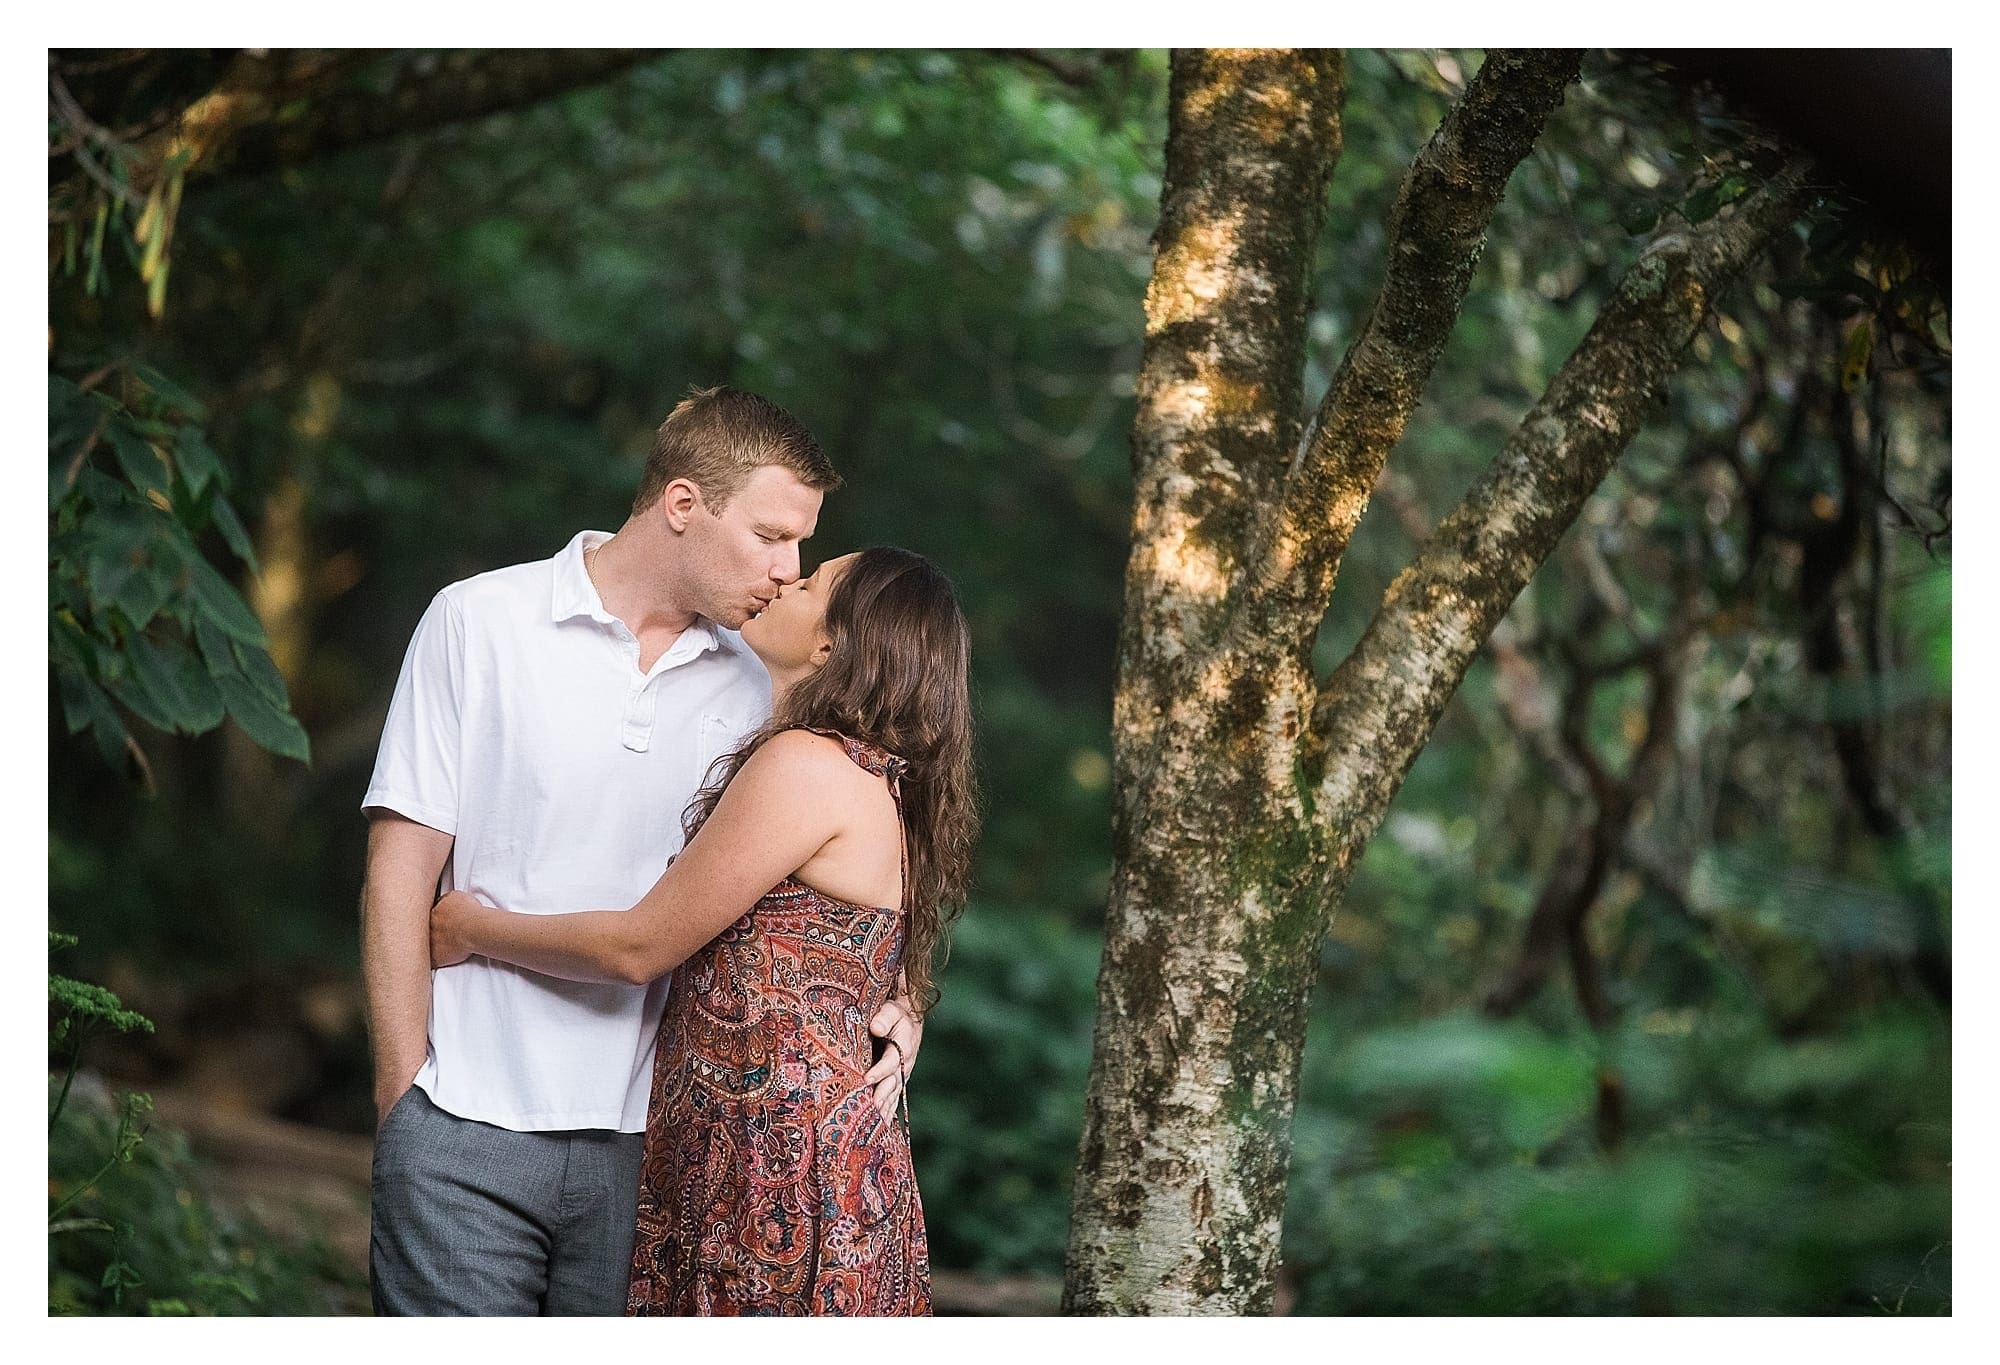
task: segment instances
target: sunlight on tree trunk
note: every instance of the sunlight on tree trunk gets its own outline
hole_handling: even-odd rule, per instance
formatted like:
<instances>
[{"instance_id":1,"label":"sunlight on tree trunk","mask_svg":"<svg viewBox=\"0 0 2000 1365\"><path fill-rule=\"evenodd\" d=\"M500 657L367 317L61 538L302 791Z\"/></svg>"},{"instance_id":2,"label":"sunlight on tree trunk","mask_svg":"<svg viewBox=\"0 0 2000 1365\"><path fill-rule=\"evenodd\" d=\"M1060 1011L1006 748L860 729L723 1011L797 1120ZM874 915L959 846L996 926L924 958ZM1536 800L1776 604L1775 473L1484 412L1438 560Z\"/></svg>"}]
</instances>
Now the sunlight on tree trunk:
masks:
<instances>
[{"instance_id":1,"label":"sunlight on tree trunk","mask_svg":"<svg viewBox=\"0 0 2000 1365\"><path fill-rule=\"evenodd\" d=\"M1354 652L1322 688L1311 672L1311 650L1348 537L1450 331L1508 177L1533 145L1577 68L1577 53L1493 53L1410 169L1392 217L1388 279L1312 422L1302 431L1302 306L1338 137L1341 65L1335 53L1175 53L1167 161L1134 439L1135 506L1114 723L1114 876L1107 915L1090 1086L1072 1207L1065 1304L1067 1312L1212 1314L1271 1311L1309 992L1321 942L1362 850L1478 649L1619 453L1729 278L1804 206L1799 166L1704 226L1655 235L1586 338L1487 472L1396 580Z\"/></svg>"}]
</instances>

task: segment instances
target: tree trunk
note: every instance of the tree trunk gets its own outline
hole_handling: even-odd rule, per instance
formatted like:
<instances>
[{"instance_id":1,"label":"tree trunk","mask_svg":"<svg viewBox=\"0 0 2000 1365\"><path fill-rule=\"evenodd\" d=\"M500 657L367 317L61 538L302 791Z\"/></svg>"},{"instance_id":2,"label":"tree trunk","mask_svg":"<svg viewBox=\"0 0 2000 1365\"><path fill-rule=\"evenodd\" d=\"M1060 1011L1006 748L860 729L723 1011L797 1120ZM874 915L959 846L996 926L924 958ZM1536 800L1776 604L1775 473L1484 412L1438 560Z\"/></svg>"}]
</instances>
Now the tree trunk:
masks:
<instances>
[{"instance_id":1,"label":"tree trunk","mask_svg":"<svg viewBox=\"0 0 2000 1365\"><path fill-rule=\"evenodd\" d=\"M1294 738L1310 712L1310 677L1297 653L1267 673L1222 645L1226 594L1250 551L1248 510L1271 494L1300 438L1309 263L1338 146L1343 73L1337 53L1185 52L1173 56L1167 161L1135 430L1135 511L1114 715L1114 875L1098 994L1099 1033L1072 1217L1065 1311L1093 1313L1223 1311L1272 1301L1288 1127L1257 1121L1270 1075L1295 1067L1299 1002L1261 991L1261 964L1299 948L1286 899L1267 896L1272 879L1301 876L1310 860L1302 804L1289 767L1273 773L1259 758L1284 747L1261 732L1268 723Z\"/></svg>"},{"instance_id":2,"label":"tree trunk","mask_svg":"<svg viewBox=\"0 0 2000 1365\"><path fill-rule=\"evenodd\" d=\"M1301 342L1311 256L1339 134L1340 64L1332 53L1175 53L1166 166L1134 437L1135 508L1114 716L1114 858L1087 1110L1073 1200L1064 1309L1084 1313L1239 1313L1271 1310L1307 1004L1321 940L1360 853L1476 650L1635 430L1645 401L1669 374L1721 286L1799 206L1798 171L1701 228L1656 236L1595 327L1483 480L1426 544L1323 696L1309 664L1345 540L1450 331L1495 205L1576 70L1575 53L1493 54L1406 176L1392 227L1389 280L1306 434L1301 429Z\"/></svg>"}]
</instances>

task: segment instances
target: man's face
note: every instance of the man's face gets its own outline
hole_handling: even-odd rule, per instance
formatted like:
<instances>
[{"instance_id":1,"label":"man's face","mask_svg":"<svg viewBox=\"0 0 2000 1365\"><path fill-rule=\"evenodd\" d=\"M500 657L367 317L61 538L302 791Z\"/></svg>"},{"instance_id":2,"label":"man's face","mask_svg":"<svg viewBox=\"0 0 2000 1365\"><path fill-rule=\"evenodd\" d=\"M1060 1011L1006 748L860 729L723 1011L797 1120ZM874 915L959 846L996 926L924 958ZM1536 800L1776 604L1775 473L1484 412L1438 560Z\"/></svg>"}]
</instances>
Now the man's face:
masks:
<instances>
[{"instance_id":1,"label":"man's face","mask_svg":"<svg viewBox=\"0 0 2000 1365\"><path fill-rule=\"evenodd\" d=\"M698 498L686 526L697 600L689 606L727 629L739 629L775 597L780 587L800 577L800 543L814 532L823 494L808 487L783 466L767 465L756 469L718 515Z\"/></svg>"}]
</instances>

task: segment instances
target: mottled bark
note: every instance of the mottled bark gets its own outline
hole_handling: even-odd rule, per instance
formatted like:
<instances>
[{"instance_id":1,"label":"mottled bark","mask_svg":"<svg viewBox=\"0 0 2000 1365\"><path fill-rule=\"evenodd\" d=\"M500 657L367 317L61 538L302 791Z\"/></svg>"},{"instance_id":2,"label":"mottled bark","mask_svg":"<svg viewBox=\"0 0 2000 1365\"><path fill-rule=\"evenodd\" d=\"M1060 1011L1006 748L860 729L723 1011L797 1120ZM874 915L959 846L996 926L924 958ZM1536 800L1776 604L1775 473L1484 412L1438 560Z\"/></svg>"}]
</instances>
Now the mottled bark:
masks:
<instances>
[{"instance_id":1,"label":"mottled bark","mask_svg":"<svg viewBox=\"0 0 2000 1365\"><path fill-rule=\"evenodd\" d=\"M1290 1117L1269 1110L1273 1074L1296 1066L1296 1046L1265 1046L1298 1033L1297 1001L1269 995L1260 964L1297 950L1283 945L1288 899L1271 896L1307 827L1289 768L1272 772L1267 723L1296 737L1310 708L1309 678L1216 652L1225 598L1241 572L1257 506L1272 494L1300 437L1308 276L1340 136L1341 62L1333 52L1176 52L1173 62L1167 156L1135 425L1133 533L1113 725L1118 797L1112 820L1118 855L1098 990L1100 1030L1071 1218L1071 1254L1064 1309L1087 1313L1228 1311L1271 1304Z\"/></svg>"},{"instance_id":2,"label":"mottled bark","mask_svg":"<svg viewBox=\"0 0 2000 1365\"><path fill-rule=\"evenodd\" d=\"M1490 52L1460 99L1417 155L1403 179L1390 219L1387 268L1383 286L1316 410L1307 440L1296 457L1277 517L1267 526L1257 559L1256 608L1244 613L1248 628L1299 633L1308 645L1328 602L1339 563L1392 447L1397 443L1456 321L1485 243L1487 228L1513 172L1531 149L1579 68L1579 51Z\"/></svg>"},{"instance_id":3,"label":"mottled bark","mask_svg":"<svg viewBox=\"0 0 2000 1365\"><path fill-rule=\"evenodd\" d=\"M1301 759L1315 693L1309 658L1312 619L1275 631L1253 588L1270 542L1272 512L1299 477L1302 347L1309 264L1338 140L1339 66L1331 55L1263 52L1175 55L1167 162L1134 442L1135 516L1114 720L1116 868L1108 912L1089 1105L1073 1204L1066 1309L1079 1312L1265 1312L1271 1307L1305 1008L1323 923L1313 892L1326 872L1325 830ZM1485 167L1496 121L1473 119L1454 158ZM1468 274L1485 220L1454 251L1400 253ZM1512 157L1518 162L1548 112L1542 107ZM1447 191L1435 187L1407 196L1422 206Z\"/></svg>"},{"instance_id":4,"label":"mottled bark","mask_svg":"<svg viewBox=\"0 0 2000 1365\"><path fill-rule=\"evenodd\" d=\"M250 174L300 163L360 145L525 106L614 75L658 53L649 51L556 49L424 54L408 61L385 94L351 88L355 72L384 54L358 51L245 51L232 59L216 84L163 125L123 145L126 173L133 195L143 198L176 159L187 177ZM52 74L51 104L58 121L89 124L89 111L73 107L59 74ZM121 142L120 130L86 127L70 140L87 148L97 142Z\"/></svg>"},{"instance_id":5,"label":"mottled bark","mask_svg":"<svg viewBox=\"0 0 2000 1365\"><path fill-rule=\"evenodd\" d=\"M1128 564L1116 726L1128 738L1120 753L1150 752L1154 716L1189 682L1179 665L1215 642L1227 593L1241 570L1257 505L1272 495L1299 437L1310 253L1323 219L1327 180L1338 154L1342 69L1336 53L1180 52L1173 56L1165 178L1146 308L1146 339L1137 386L1138 416L1135 422L1133 552Z\"/></svg>"},{"instance_id":6,"label":"mottled bark","mask_svg":"<svg viewBox=\"0 0 2000 1365\"><path fill-rule=\"evenodd\" d=\"M1445 522L1401 580L1325 705L1307 665L1344 536L1449 332L1498 194L1558 98L1570 55L1495 56L1407 180L1391 252L1391 281L1307 442L1299 420L1307 272L1338 137L1339 63L1330 53L1176 53L1165 177L1134 438L1135 507L1114 718L1114 856L1089 1096L1073 1199L1065 1310L1090 1313L1235 1313L1270 1311L1307 1005L1321 938L1354 862L1471 656L1625 442L1725 280L1799 206L1797 172L1706 227L1655 241L1482 488ZM1295 539L1291 562L1271 569L1271 548Z\"/></svg>"}]
</instances>

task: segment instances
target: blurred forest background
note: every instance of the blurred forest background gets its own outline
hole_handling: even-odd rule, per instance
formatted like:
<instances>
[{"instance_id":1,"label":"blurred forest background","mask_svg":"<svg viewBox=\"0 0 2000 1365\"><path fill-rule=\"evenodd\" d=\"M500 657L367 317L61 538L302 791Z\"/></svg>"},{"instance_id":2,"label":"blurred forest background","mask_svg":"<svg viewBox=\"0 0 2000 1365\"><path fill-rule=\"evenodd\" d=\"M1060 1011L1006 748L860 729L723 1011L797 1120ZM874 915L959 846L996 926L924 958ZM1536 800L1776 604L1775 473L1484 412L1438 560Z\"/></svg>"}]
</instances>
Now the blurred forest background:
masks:
<instances>
[{"instance_id":1,"label":"blurred forest background","mask_svg":"<svg viewBox=\"0 0 2000 1365\"><path fill-rule=\"evenodd\" d=\"M1111 862L1109 716L1131 500L1129 440L1166 120L1164 52L239 53L51 53L49 909L52 951L51 1312L365 1312L365 1183L372 1114L356 945L365 784L404 645L437 588L621 522L653 428L689 385L727 382L771 396L809 424L844 474L807 559L886 541L935 556L958 581L972 621L986 834L912 1089L913 1124L934 1260L960 1311L1054 1311L1091 1046L1093 990ZM1814 213L1731 289L1651 421L1487 646L1372 842L1322 953L1292 1159L1279 1309L1296 1313L1937 1313L1950 1311L1950 331L1935 268L1832 186ZM1641 63L1595 52L1502 202L1460 322L1347 555L1320 649L1343 655L1412 548L1506 438L1662 215L1707 219L1744 191L1737 113ZM1385 216L1404 170L1480 60L1477 52L1355 52L1316 285L1307 392L1320 393L1381 280ZM235 80L239 96L189 134L189 104Z\"/></svg>"}]
</instances>

